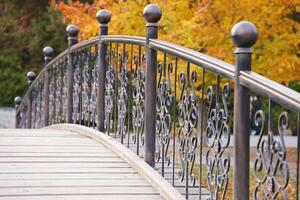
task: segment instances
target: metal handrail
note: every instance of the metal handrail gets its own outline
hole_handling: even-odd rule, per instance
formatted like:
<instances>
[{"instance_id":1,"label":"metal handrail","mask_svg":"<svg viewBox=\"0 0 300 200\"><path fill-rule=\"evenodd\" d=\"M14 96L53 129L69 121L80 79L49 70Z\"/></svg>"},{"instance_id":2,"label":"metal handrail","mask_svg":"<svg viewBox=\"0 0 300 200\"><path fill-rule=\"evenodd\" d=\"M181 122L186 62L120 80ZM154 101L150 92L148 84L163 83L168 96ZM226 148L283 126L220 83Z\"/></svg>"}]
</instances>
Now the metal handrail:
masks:
<instances>
[{"instance_id":1,"label":"metal handrail","mask_svg":"<svg viewBox=\"0 0 300 200\"><path fill-rule=\"evenodd\" d=\"M224 76L232 80L234 79L234 66L230 64L220 60L204 54L191 49L190 49L174 44L162 40L154 39L150 39L149 46L149 47L153 49L162 51L173 55L177 57L181 58L186 61L194 64L223 76Z\"/></svg>"},{"instance_id":2,"label":"metal handrail","mask_svg":"<svg viewBox=\"0 0 300 200\"><path fill-rule=\"evenodd\" d=\"M297 92L276 82L269 79L254 72L250 71L242 71L239 75L240 83L244 86L260 94L268 97L279 104L286 107L287 108L298 113L300 113L300 93Z\"/></svg>"}]
</instances>

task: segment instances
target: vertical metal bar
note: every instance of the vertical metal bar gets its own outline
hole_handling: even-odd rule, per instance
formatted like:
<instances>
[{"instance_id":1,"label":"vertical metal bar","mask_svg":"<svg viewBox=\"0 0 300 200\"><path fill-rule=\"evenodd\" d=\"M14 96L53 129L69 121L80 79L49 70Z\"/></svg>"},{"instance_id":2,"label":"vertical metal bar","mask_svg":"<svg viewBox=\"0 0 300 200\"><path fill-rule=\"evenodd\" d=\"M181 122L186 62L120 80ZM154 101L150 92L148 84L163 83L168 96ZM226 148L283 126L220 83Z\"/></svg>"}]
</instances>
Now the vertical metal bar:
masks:
<instances>
[{"instance_id":1,"label":"vertical metal bar","mask_svg":"<svg viewBox=\"0 0 300 200\"><path fill-rule=\"evenodd\" d=\"M164 177L164 171L165 163L164 165L165 161L165 146L164 141L160 140L162 141L162 157L161 168L162 166L161 173L162 177ZM163 78L164 76L163 80L164 81L165 81L166 75L166 53L164 53L163 64ZM165 83L163 82L163 83L164 85Z\"/></svg>"},{"instance_id":2,"label":"vertical metal bar","mask_svg":"<svg viewBox=\"0 0 300 200\"><path fill-rule=\"evenodd\" d=\"M126 50L126 45L124 42L123 46L122 57L121 55L120 62L120 70L119 68L120 75L123 67L125 71L126 58L125 54ZM121 144L124 144L124 134L127 134L122 131L120 130L124 128L119 127L121 139ZM122 79L120 76L120 82L122 85L121 80L122 82L121 78ZM125 115L125 120L126 118L126 113ZM121 89L122 91L122 88ZM125 126L125 123L124 124Z\"/></svg>"},{"instance_id":3,"label":"vertical metal bar","mask_svg":"<svg viewBox=\"0 0 300 200\"><path fill-rule=\"evenodd\" d=\"M138 53L138 65L136 67L136 73L138 73L138 69L139 67L141 68L143 67L142 64L141 50L141 46L139 46ZM136 136L137 153L138 157L139 156L139 152L140 138L141 136L139 131ZM145 69L140 69L143 70Z\"/></svg>"},{"instance_id":4,"label":"vertical metal bar","mask_svg":"<svg viewBox=\"0 0 300 200\"><path fill-rule=\"evenodd\" d=\"M99 46L99 50L98 75L98 96L97 100L98 114L98 119L97 126L99 131L104 132L105 110L105 78L106 68L107 62L106 64L107 50L107 44L102 43L101 41L101 37L107 35L108 35L108 23L110 22L111 18L111 14L108 10L104 9L101 9L101 10L97 12L96 17L100 25L99 24L100 41Z\"/></svg>"},{"instance_id":5,"label":"vertical metal bar","mask_svg":"<svg viewBox=\"0 0 300 200\"><path fill-rule=\"evenodd\" d=\"M252 53L251 46L254 45L257 39L258 35L256 27L250 22L240 22L233 27L231 31L231 35L233 42L237 48L236 47L235 54L236 54L235 59L236 70L235 71L235 79L234 106L234 126L233 130L234 140L234 161L233 172L234 176L233 185L233 195L234 195L233 199L238 200L244 200L249 199L249 163L250 145L249 141L250 131L250 94L249 89L245 87L240 84L239 75L240 71L251 71L251 55Z\"/></svg>"},{"instance_id":6,"label":"vertical metal bar","mask_svg":"<svg viewBox=\"0 0 300 200\"><path fill-rule=\"evenodd\" d=\"M26 116L27 120L27 128L31 128L32 114L32 102L33 98L32 91L33 93L33 88L30 88L30 87L32 83L36 77L36 74L33 72L31 71L27 73L27 76L29 87L28 100L27 98L28 103L27 114Z\"/></svg>"},{"instance_id":7,"label":"vertical metal bar","mask_svg":"<svg viewBox=\"0 0 300 200\"><path fill-rule=\"evenodd\" d=\"M48 126L49 124L49 71L47 70L45 71L44 84L44 105L43 109L44 117L44 126ZM44 68L46 68L48 63L51 61L53 54L54 51L52 47L51 47L48 46L43 49L44 59Z\"/></svg>"},{"instance_id":8,"label":"vertical metal bar","mask_svg":"<svg viewBox=\"0 0 300 200\"><path fill-rule=\"evenodd\" d=\"M131 106L130 108L132 100L131 93L131 79L133 72L132 74L133 66L133 45L131 45L130 62L130 71L128 73L128 86L127 103L128 101L127 105L128 121L127 126L128 128L127 135L128 133L127 138L127 145L128 143L127 147L129 148L130 144L129 146L130 140L130 126Z\"/></svg>"},{"instance_id":9,"label":"vertical metal bar","mask_svg":"<svg viewBox=\"0 0 300 200\"><path fill-rule=\"evenodd\" d=\"M202 179L202 154L203 148L202 150L203 140L204 122L204 113L205 109L204 100L205 80L205 70L203 67L202 72L202 79L201 96L201 114L200 137L200 148L199 166L199 199L201 199L202 191L202 187L201 183Z\"/></svg>"},{"instance_id":10,"label":"vertical metal bar","mask_svg":"<svg viewBox=\"0 0 300 200\"><path fill-rule=\"evenodd\" d=\"M189 193L189 163L186 152L185 154L186 158L184 159L186 159L185 163L186 161L185 172L185 198L188 199ZM187 90L190 90L191 86L190 75L190 64L188 61L187 66ZM183 136L185 137L185 142L186 144L184 145L187 145L187 149L191 148L189 147L190 143L187 141L187 137Z\"/></svg>"},{"instance_id":11,"label":"vertical metal bar","mask_svg":"<svg viewBox=\"0 0 300 200\"><path fill-rule=\"evenodd\" d=\"M176 124L177 120L176 109L176 99L177 81L178 63L178 59L176 56L175 61L175 68L174 91L174 106L173 117L174 121L173 130L173 147L172 154L173 158L172 169L172 186L176 185L175 184L175 172L176 152Z\"/></svg>"},{"instance_id":12,"label":"vertical metal bar","mask_svg":"<svg viewBox=\"0 0 300 200\"><path fill-rule=\"evenodd\" d=\"M116 54L115 58L116 62L115 69L113 69L115 74L115 83L114 81L115 87L115 94L113 110L114 110L114 121L113 119L114 134L115 138L117 138L117 124L118 122L117 113L118 107L117 109L118 92L118 68L119 54L118 56L119 52L119 45L117 42L116 47Z\"/></svg>"},{"instance_id":13,"label":"vertical metal bar","mask_svg":"<svg viewBox=\"0 0 300 200\"><path fill-rule=\"evenodd\" d=\"M73 105L73 94L74 76L74 68L75 68L73 60L74 55L75 54L70 52L70 47L77 43L77 36L79 32L79 30L77 26L73 25L68 25L66 29L68 37L68 51L69 49L68 56L68 84L67 103L67 123L72 123Z\"/></svg>"},{"instance_id":14,"label":"vertical metal bar","mask_svg":"<svg viewBox=\"0 0 300 200\"><path fill-rule=\"evenodd\" d=\"M160 19L162 14L161 10L156 4L150 4L144 8L143 15L147 22L146 29L146 61L147 65L146 70L146 76L145 99L145 152L144 159L150 166L155 167L155 130L156 108L156 79L157 71L156 73L157 58L157 54L156 50L150 49L149 44L150 39L157 39L158 33L158 23L157 23Z\"/></svg>"},{"instance_id":15,"label":"vertical metal bar","mask_svg":"<svg viewBox=\"0 0 300 200\"><path fill-rule=\"evenodd\" d=\"M296 176L296 200L300 199L299 198L299 172L300 174L299 170L300 155L299 149L300 151L300 116L298 113L297 126L297 167L296 171L297 169Z\"/></svg>"}]
</instances>

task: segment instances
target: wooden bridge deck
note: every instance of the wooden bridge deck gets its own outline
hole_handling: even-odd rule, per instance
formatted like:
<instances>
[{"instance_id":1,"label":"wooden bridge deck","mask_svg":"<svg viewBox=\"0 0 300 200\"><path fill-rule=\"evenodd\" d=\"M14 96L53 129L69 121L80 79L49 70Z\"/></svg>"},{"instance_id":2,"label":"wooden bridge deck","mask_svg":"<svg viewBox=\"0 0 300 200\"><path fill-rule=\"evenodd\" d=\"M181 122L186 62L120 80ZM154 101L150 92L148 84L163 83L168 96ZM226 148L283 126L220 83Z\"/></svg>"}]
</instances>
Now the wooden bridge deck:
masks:
<instances>
[{"instance_id":1,"label":"wooden bridge deck","mask_svg":"<svg viewBox=\"0 0 300 200\"><path fill-rule=\"evenodd\" d=\"M135 164L126 162L123 157L113 152L106 146L91 138L69 131L65 130L41 129L43 130L5 129L0 129L0 200L17 200L22 199L27 200L44 199L42 200L55 199L81 199L85 200L94 199L141 199L145 200L150 199L164 199L166 195L160 195L164 192L157 190L157 184L145 179L139 170L146 166L139 167Z\"/></svg>"}]
</instances>

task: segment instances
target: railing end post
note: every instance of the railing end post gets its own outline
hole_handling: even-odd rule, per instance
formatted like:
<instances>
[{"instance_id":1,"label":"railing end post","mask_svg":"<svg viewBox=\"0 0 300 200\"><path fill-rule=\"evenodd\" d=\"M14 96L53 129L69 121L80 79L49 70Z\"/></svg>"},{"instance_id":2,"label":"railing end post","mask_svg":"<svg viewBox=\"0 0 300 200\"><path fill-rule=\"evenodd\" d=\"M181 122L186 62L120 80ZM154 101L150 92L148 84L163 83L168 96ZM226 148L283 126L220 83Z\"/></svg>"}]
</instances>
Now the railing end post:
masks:
<instances>
[{"instance_id":1,"label":"railing end post","mask_svg":"<svg viewBox=\"0 0 300 200\"><path fill-rule=\"evenodd\" d=\"M32 71L31 71L29 72L28 72L26 76L27 76L27 78L29 86L30 86L35 79L36 78L36 74Z\"/></svg>"},{"instance_id":2,"label":"railing end post","mask_svg":"<svg viewBox=\"0 0 300 200\"><path fill-rule=\"evenodd\" d=\"M68 68L67 66L68 73L68 83L67 102L67 123L71 123L73 122L72 118L73 114L73 94L74 74L74 69L75 67L73 58L74 56L74 54L69 51L68 56ZM68 38L68 45L69 49L78 42L78 41L77 37L79 32L79 28L75 25L71 24L67 26L66 30Z\"/></svg>"},{"instance_id":3,"label":"railing end post","mask_svg":"<svg viewBox=\"0 0 300 200\"><path fill-rule=\"evenodd\" d=\"M19 120L18 113L18 109L21 103L22 99L20 96L16 96L14 99L15 107L15 128L18 128Z\"/></svg>"},{"instance_id":4,"label":"railing end post","mask_svg":"<svg viewBox=\"0 0 300 200\"><path fill-rule=\"evenodd\" d=\"M250 154L250 90L246 87L240 84L240 71L251 71L251 56L252 52L251 47L256 43L258 36L258 32L254 24L250 22L246 21L242 21L233 26L231 33L231 37L233 42L236 47L235 54L235 75L234 98L234 120L233 125L234 145L233 149L234 153L233 180L234 187L233 192L233 199L249 199L249 186Z\"/></svg>"},{"instance_id":5,"label":"railing end post","mask_svg":"<svg viewBox=\"0 0 300 200\"><path fill-rule=\"evenodd\" d=\"M49 80L49 76L48 69L46 69L44 77L44 89L43 87L44 93L44 105L43 109L44 121L44 126L48 126L49 124L49 85L50 81ZM44 68L46 68L47 64L51 61L54 54L54 50L52 47L48 46L47 46L43 48L44 62Z\"/></svg>"},{"instance_id":6,"label":"railing end post","mask_svg":"<svg viewBox=\"0 0 300 200\"><path fill-rule=\"evenodd\" d=\"M154 4L149 4L144 8L143 13L144 18L147 22L146 27L146 66L147 64L146 70L145 93L145 127L144 131L145 139L145 152L144 159L150 166L155 167L155 137L156 131L155 127L156 123L156 100L157 66L157 51L150 48L149 43L151 39L158 39L158 23L161 18L162 14L162 10L158 5Z\"/></svg>"},{"instance_id":7,"label":"railing end post","mask_svg":"<svg viewBox=\"0 0 300 200\"><path fill-rule=\"evenodd\" d=\"M67 34L68 38L68 45L69 47L77 43L77 37L79 32L79 28L75 25L73 24L71 24L67 26L66 29Z\"/></svg>"},{"instance_id":8,"label":"railing end post","mask_svg":"<svg viewBox=\"0 0 300 200\"><path fill-rule=\"evenodd\" d=\"M160 7L156 4L150 4L146 6L143 11L143 15L148 24L146 25L150 24L154 24L159 23L157 22L161 19L162 13L162 11Z\"/></svg>"},{"instance_id":9,"label":"railing end post","mask_svg":"<svg viewBox=\"0 0 300 200\"><path fill-rule=\"evenodd\" d=\"M99 76L98 83L98 88L97 109L98 120L97 121L97 129L102 132L105 132L104 124L105 122L105 78L107 61L106 61L108 45L101 42L101 36L109 35L108 34L108 23L110 22L112 14L107 10L106 9L102 9L97 12L96 17L96 18L99 23L99 53L98 51L99 58L97 62L98 62L98 78Z\"/></svg>"},{"instance_id":10,"label":"railing end post","mask_svg":"<svg viewBox=\"0 0 300 200\"><path fill-rule=\"evenodd\" d=\"M97 19L101 27L101 25L106 25L110 22L112 14L111 16L111 13L106 9L102 9L98 11L96 15L96 19Z\"/></svg>"},{"instance_id":11,"label":"railing end post","mask_svg":"<svg viewBox=\"0 0 300 200\"><path fill-rule=\"evenodd\" d=\"M256 42L258 38L258 31L256 27L253 23L246 21L241 21L234 25L231 31L231 37L234 44L237 48L235 51L235 53L247 53L247 51L244 51L248 49L249 53L251 53L251 48Z\"/></svg>"}]
</instances>

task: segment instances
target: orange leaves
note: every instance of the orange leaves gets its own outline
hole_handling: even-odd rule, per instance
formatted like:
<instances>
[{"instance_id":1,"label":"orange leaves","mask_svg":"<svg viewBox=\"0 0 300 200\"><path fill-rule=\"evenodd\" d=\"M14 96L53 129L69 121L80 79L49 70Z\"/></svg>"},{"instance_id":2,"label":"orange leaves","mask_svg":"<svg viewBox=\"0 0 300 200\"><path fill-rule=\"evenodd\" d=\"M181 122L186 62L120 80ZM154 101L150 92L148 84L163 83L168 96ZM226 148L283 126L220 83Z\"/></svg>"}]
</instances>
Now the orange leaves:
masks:
<instances>
[{"instance_id":1,"label":"orange leaves","mask_svg":"<svg viewBox=\"0 0 300 200\"><path fill-rule=\"evenodd\" d=\"M246 20L255 23L259 31L259 39L254 48L253 63L253 70L281 83L287 83L292 80L296 80L300 81L300 60L299 56L300 40L300 23L292 19L292 14L299 11L299 3L295 0L258 0L254 2L253 0L241 0L237 1L229 0L217 0L219 1L207 0L198 1L192 0L155 0L151 3L157 3L162 8L163 12L159 30L159 38L171 42L206 53L210 55L227 61L232 63L234 60L233 50L234 48L230 38L230 31L233 25L239 21ZM62 1L55 3L51 0L51 6L63 13L64 18L79 26L80 30L80 40L87 39L98 35L98 23L95 18L96 13L99 9L104 8L108 9L112 14L112 19L109 25L109 34L140 35L145 36L145 22L142 16L143 7L149 4L147 0L126 1L120 0L94 0L94 4L81 3L78 1L69 1L67 4Z\"/></svg>"}]
</instances>

